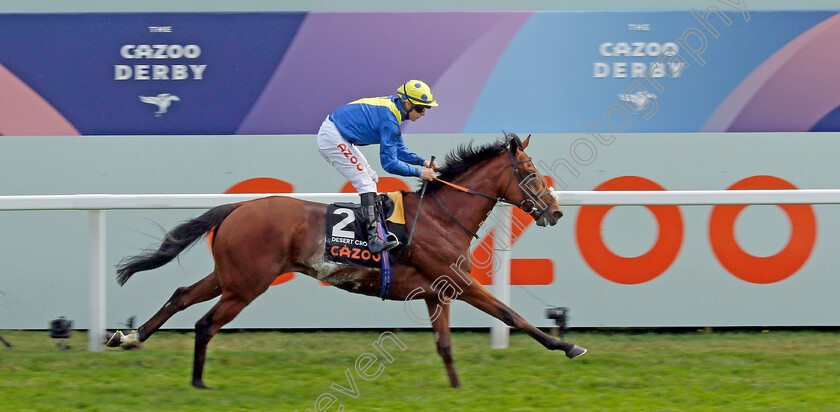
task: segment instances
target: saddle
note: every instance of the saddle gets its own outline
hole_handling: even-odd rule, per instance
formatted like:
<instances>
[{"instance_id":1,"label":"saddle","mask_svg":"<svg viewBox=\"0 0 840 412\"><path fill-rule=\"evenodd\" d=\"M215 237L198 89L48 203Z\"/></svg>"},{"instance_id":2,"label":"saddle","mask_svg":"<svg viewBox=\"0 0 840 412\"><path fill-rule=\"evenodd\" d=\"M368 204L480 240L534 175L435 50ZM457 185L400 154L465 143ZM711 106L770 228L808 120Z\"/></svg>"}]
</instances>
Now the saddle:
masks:
<instances>
[{"instance_id":1,"label":"saddle","mask_svg":"<svg viewBox=\"0 0 840 412\"><path fill-rule=\"evenodd\" d=\"M327 205L324 261L341 264L377 268L382 268L381 253L373 254L367 248L367 237L360 204L356 203L339 202ZM389 239L395 239L399 241L400 245L389 251L389 263L393 264L401 252L406 242L406 232L402 198L402 192L391 192L377 195L375 207Z\"/></svg>"}]
</instances>

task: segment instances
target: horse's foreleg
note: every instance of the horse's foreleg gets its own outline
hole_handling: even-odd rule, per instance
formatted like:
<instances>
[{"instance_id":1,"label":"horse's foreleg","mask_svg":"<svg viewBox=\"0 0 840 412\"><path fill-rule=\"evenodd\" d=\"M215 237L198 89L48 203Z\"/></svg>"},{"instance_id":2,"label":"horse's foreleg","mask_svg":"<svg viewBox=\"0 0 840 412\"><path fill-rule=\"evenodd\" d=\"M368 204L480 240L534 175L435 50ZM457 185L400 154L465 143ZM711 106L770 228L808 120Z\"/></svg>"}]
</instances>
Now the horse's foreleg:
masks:
<instances>
[{"instance_id":1,"label":"horse's foreleg","mask_svg":"<svg viewBox=\"0 0 840 412\"><path fill-rule=\"evenodd\" d=\"M519 329L525 332L549 350L563 350L568 358L573 359L582 355L586 352L586 349L574 344L562 341L552 337L532 325L505 304L500 301L482 286L476 283L474 283L468 287L464 291L458 298L487 313L499 319L509 326Z\"/></svg>"},{"instance_id":2,"label":"horse's foreleg","mask_svg":"<svg viewBox=\"0 0 840 412\"><path fill-rule=\"evenodd\" d=\"M154 316L129 335L125 336L119 331L109 340L108 346L113 347L123 345L135 345L144 342L153 334L170 318L177 313L197 303L203 302L215 298L221 294L221 289L218 277L215 271L189 287L182 287L177 289L170 298L159 310Z\"/></svg>"},{"instance_id":3,"label":"horse's foreleg","mask_svg":"<svg viewBox=\"0 0 840 412\"><path fill-rule=\"evenodd\" d=\"M451 337L449 325L449 304L442 304L440 300L435 297L429 297L426 301L432 324L435 339L438 352L442 358L452 387L456 388L460 387L460 382L455 369L451 349Z\"/></svg>"},{"instance_id":4,"label":"horse's foreleg","mask_svg":"<svg viewBox=\"0 0 840 412\"><path fill-rule=\"evenodd\" d=\"M224 325L231 321L250 302L234 295L225 294L207 314L196 323L195 327L195 343L192 385L200 389L210 389L203 383L203 371L206 358L206 352L207 346L211 339L221 328Z\"/></svg>"}]
</instances>

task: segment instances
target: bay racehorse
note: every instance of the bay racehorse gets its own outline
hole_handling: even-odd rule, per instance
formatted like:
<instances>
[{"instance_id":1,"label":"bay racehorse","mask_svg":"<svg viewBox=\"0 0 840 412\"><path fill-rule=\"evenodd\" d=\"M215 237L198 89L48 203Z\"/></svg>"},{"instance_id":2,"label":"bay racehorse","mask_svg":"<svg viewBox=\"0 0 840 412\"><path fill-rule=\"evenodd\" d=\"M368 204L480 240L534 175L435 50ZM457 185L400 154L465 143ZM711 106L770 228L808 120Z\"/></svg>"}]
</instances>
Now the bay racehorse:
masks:
<instances>
[{"instance_id":1,"label":"bay racehorse","mask_svg":"<svg viewBox=\"0 0 840 412\"><path fill-rule=\"evenodd\" d=\"M218 302L195 325L195 343L192 386L206 388L202 378L207 346L212 337L250 303L267 290L278 275L288 272L299 272L350 292L376 296L380 291L380 270L325 262L324 255L326 205L279 196L216 207L170 231L156 250L125 259L118 266L118 282L122 285L136 272L154 269L167 263L205 234L214 232L212 247L215 266L210 274L191 286L178 288L166 303L152 318L128 335L117 332L109 339L108 347L135 345L145 341L176 313L194 304L221 296ZM563 214L551 192L525 151L531 136L523 142L517 135L507 134L503 140L477 148L464 144L448 155L437 181L430 182L426 194L434 199L423 204L415 227L405 229L414 232L410 247L402 252L393 267L393 282L389 296L391 300L424 299L427 305L438 351L443 360L452 388L461 386L453 364L449 324L449 296L440 293L442 279L449 283L450 288L460 290L457 298L528 334L549 350L562 350L568 358L576 358L587 351L582 347L553 338L529 323L490 293L471 276L469 244L498 200L514 204L533 217L539 226L554 225ZM405 222L414 222L421 195L413 192L404 192Z\"/></svg>"}]
</instances>

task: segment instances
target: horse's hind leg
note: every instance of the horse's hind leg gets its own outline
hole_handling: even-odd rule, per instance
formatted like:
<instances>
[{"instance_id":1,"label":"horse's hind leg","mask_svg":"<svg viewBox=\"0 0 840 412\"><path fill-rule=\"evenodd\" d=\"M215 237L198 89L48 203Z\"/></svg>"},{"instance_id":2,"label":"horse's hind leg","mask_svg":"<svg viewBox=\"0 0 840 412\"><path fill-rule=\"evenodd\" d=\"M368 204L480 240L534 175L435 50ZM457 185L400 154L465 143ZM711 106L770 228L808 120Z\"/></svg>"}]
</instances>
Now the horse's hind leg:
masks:
<instances>
[{"instance_id":1,"label":"horse's hind leg","mask_svg":"<svg viewBox=\"0 0 840 412\"><path fill-rule=\"evenodd\" d=\"M452 387L456 388L460 387L460 382L455 369L451 349L451 335L449 325L449 305L441 303L438 298L425 298L431 320L438 352L443 360Z\"/></svg>"},{"instance_id":2,"label":"horse's hind leg","mask_svg":"<svg viewBox=\"0 0 840 412\"><path fill-rule=\"evenodd\" d=\"M203 382L203 371L206 358L206 351L208 343L216 333L220 330L222 326L233 320L250 301L242 298L233 294L224 293L220 300L209 312L196 323L195 328L195 339L194 360L192 381L192 385L200 389L209 389Z\"/></svg>"},{"instance_id":3,"label":"horse's hind leg","mask_svg":"<svg viewBox=\"0 0 840 412\"><path fill-rule=\"evenodd\" d=\"M519 329L525 332L540 343L549 350L554 350L559 349L563 350L568 358L573 359L582 355L586 352L586 349L574 344L562 341L548 335L526 321L519 315L506 305L500 301L482 286L476 283L472 283L458 298L487 313L501 320L508 325Z\"/></svg>"},{"instance_id":4,"label":"horse's hind leg","mask_svg":"<svg viewBox=\"0 0 840 412\"><path fill-rule=\"evenodd\" d=\"M110 338L106 346L113 347L124 345L135 345L144 342L153 334L170 318L177 313L195 304L215 298L221 294L221 289L218 276L215 271L191 286L178 288L169 299L154 316L129 335L123 337L122 332L118 331Z\"/></svg>"}]
</instances>

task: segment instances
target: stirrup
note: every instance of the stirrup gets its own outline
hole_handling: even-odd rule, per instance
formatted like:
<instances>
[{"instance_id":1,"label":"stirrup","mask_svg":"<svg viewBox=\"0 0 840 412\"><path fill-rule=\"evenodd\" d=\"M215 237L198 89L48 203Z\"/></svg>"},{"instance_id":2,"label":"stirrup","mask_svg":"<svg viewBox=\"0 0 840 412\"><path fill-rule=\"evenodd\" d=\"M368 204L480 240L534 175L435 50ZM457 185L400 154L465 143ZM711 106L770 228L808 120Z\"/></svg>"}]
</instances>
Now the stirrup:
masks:
<instances>
[{"instance_id":1,"label":"stirrup","mask_svg":"<svg viewBox=\"0 0 840 412\"><path fill-rule=\"evenodd\" d=\"M391 232L388 232L386 236L385 242L394 242L398 246L401 244L397 235Z\"/></svg>"}]
</instances>

